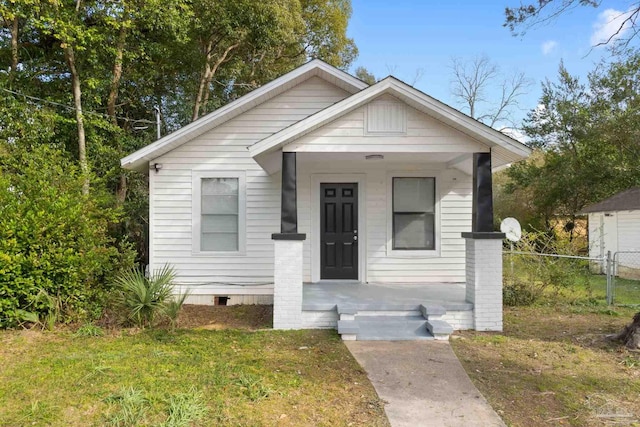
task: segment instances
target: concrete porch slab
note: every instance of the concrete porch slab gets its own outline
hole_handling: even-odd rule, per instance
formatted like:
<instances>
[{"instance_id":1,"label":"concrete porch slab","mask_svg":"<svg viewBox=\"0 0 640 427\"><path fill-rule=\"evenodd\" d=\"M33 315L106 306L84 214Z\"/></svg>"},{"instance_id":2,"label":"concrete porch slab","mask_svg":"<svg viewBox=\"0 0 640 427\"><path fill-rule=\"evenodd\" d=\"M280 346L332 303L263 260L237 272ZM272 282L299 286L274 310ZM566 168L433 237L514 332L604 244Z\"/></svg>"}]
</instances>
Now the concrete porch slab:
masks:
<instances>
[{"instance_id":1,"label":"concrete porch slab","mask_svg":"<svg viewBox=\"0 0 640 427\"><path fill-rule=\"evenodd\" d=\"M461 283L398 284L363 284L351 282L336 282L330 281L303 285L303 311L334 310L337 306L355 308L362 310L419 310L421 305L439 305L450 311L456 311L473 310L473 305L465 301L465 284Z\"/></svg>"}]
</instances>

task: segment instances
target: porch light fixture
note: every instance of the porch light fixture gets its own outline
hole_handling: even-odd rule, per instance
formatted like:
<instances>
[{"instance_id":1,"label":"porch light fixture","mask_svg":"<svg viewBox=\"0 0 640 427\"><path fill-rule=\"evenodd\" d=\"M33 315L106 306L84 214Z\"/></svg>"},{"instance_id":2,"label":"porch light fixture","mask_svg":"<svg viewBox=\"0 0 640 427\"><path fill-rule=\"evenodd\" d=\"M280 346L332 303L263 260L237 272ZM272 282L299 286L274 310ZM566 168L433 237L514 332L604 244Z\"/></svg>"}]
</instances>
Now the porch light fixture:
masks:
<instances>
[{"instance_id":1,"label":"porch light fixture","mask_svg":"<svg viewBox=\"0 0 640 427\"><path fill-rule=\"evenodd\" d=\"M384 158L385 157L381 154L369 154L371 155L366 155L365 158L367 160L383 160Z\"/></svg>"},{"instance_id":2,"label":"porch light fixture","mask_svg":"<svg viewBox=\"0 0 640 427\"><path fill-rule=\"evenodd\" d=\"M162 164L160 163L155 163L151 165L150 169L155 170L156 173L160 171L162 168Z\"/></svg>"}]
</instances>

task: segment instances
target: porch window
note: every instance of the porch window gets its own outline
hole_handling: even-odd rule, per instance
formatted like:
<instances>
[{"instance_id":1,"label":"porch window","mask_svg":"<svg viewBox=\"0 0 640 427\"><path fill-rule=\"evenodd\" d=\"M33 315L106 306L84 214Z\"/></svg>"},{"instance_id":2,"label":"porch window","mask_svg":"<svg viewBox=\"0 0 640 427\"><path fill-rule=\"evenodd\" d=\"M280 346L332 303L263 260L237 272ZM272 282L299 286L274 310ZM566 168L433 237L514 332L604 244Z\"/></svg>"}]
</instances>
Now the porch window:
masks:
<instances>
[{"instance_id":1,"label":"porch window","mask_svg":"<svg viewBox=\"0 0 640 427\"><path fill-rule=\"evenodd\" d=\"M392 215L392 250L435 250L435 207L436 203L435 196L435 177L394 177L392 187L393 198Z\"/></svg>"},{"instance_id":2,"label":"porch window","mask_svg":"<svg viewBox=\"0 0 640 427\"><path fill-rule=\"evenodd\" d=\"M194 252L202 253L211 252L239 253L243 251L244 241L244 233L245 211L244 204L245 192L244 173L206 173L195 173L194 180L193 239Z\"/></svg>"}]
</instances>

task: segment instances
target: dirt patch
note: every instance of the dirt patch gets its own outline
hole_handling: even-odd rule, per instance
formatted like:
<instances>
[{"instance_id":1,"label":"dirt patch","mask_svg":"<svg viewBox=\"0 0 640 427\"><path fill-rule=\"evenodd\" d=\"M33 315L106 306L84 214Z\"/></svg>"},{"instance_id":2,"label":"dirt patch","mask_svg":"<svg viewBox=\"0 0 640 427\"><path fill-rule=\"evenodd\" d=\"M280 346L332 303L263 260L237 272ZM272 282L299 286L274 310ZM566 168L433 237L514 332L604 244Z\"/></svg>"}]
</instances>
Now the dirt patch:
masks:
<instances>
[{"instance_id":1,"label":"dirt patch","mask_svg":"<svg viewBox=\"0 0 640 427\"><path fill-rule=\"evenodd\" d=\"M224 306L188 305L184 305L178 320L178 328L195 328L215 330L220 329L233 329L252 330L272 328L273 305L246 305Z\"/></svg>"}]
</instances>

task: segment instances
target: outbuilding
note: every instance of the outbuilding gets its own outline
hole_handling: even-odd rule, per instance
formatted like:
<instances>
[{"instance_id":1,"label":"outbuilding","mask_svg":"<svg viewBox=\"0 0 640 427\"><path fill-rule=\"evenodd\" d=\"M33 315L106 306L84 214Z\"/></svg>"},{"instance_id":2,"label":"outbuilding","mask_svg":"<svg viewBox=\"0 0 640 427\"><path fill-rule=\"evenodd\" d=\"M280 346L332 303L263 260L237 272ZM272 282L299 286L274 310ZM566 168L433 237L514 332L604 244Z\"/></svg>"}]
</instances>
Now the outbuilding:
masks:
<instances>
[{"instance_id":1,"label":"outbuilding","mask_svg":"<svg viewBox=\"0 0 640 427\"><path fill-rule=\"evenodd\" d=\"M635 187L621 192L598 203L586 207L581 213L588 215L589 233L589 255L593 258L606 258L608 251L615 262L615 274L621 277L640 279L640 187ZM598 268L604 273L605 263L601 263Z\"/></svg>"}]
</instances>

